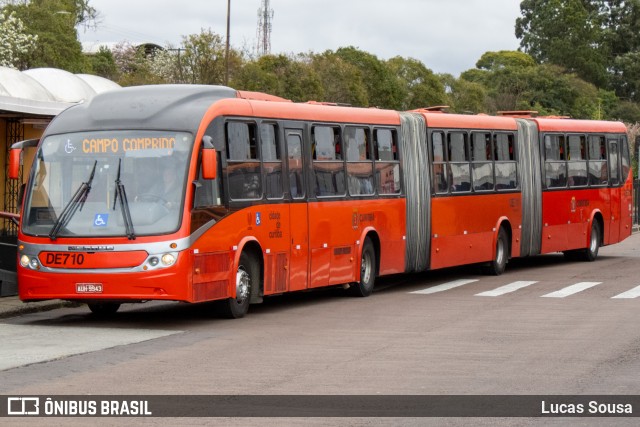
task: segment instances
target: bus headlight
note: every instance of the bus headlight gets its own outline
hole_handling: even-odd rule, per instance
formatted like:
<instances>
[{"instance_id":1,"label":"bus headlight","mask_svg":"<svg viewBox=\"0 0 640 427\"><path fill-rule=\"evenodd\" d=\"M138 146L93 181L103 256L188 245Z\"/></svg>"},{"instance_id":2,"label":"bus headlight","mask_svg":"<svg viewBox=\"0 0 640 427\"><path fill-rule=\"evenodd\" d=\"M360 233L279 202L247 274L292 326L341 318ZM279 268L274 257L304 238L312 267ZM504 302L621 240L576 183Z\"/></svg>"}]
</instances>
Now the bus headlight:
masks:
<instances>
[{"instance_id":1,"label":"bus headlight","mask_svg":"<svg viewBox=\"0 0 640 427\"><path fill-rule=\"evenodd\" d=\"M174 264L176 260L175 256L173 254L169 253L165 254L161 258L163 265L168 266L170 266Z\"/></svg>"},{"instance_id":2,"label":"bus headlight","mask_svg":"<svg viewBox=\"0 0 640 427\"><path fill-rule=\"evenodd\" d=\"M40 268L40 264L38 258L35 256L32 257L27 255L22 255L20 258L20 265L25 268L29 268L35 270L39 270Z\"/></svg>"},{"instance_id":3,"label":"bus headlight","mask_svg":"<svg viewBox=\"0 0 640 427\"><path fill-rule=\"evenodd\" d=\"M157 266L159 262L159 258L154 256L149 259L149 265L153 267Z\"/></svg>"},{"instance_id":4,"label":"bus headlight","mask_svg":"<svg viewBox=\"0 0 640 427\"><path fill-rule=\"evenodd\" d=\"M30 257L26 255L22 255L20 258L20 265L25 268L29 266L30 261Z\"/></svg>"}]
</instances>

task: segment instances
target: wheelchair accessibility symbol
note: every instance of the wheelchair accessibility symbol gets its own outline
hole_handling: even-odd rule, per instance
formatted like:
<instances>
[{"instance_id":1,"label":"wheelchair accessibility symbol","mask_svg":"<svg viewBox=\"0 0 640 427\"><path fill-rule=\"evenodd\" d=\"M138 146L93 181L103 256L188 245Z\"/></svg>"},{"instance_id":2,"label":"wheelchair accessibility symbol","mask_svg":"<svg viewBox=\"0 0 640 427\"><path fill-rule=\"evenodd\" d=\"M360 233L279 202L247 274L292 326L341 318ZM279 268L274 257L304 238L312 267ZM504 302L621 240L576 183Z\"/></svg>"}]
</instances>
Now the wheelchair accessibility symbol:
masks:
<instances>
[{"instance_id":1,"label":"wheelchair accessibility symbol","mask_svg":"<svg viewBox=\"0 0 640 427\"><path fill-rule=\"evenodd\" d=\"M93 222L94 227L103 227L107 226L108 218L108 214L96 214L94 220L94 224Z\"/></svg>"}]
</instances>

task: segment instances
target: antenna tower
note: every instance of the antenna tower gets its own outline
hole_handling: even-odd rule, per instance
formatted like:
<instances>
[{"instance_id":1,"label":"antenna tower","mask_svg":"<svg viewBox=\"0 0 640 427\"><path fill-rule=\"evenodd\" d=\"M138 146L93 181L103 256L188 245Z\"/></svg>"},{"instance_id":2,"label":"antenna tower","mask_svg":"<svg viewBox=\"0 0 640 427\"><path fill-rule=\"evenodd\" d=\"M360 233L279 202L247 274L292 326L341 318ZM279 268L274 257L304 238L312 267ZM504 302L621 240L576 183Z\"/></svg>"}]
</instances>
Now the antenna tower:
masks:
<instances>
[{"instance_id":1,"label":"antenna tower","mask_svg":"<svg viewBox=\"0 0 640 427\"><path fill-rule=\"evenodd\" d=\"M256 52L258 57L270 53L271 49L271 40L270 42L272 27L272 23L274 12L270 7L270 0L262 0L262 4L258 11L258 26L257 33Z\"/></svg>"}]
</instances>

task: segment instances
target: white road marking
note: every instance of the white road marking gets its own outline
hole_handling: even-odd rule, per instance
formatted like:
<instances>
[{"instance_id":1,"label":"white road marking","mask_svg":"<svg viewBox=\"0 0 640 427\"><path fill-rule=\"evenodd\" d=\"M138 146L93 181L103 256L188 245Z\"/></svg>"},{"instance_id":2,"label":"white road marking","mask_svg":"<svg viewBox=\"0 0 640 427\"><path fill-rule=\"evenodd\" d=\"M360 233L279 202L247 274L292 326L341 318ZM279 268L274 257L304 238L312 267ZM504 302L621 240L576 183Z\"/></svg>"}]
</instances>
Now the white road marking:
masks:
<instances>
[{"instance_id":1,"label":"white road marking","mask_svg":"<svg viewBox=\"0 0 640 427\"><path fill-rule=\"evenodd\" d=\"M627 291L612 297L614 299L631 299L636 298L640 296L640 286L631 289Z\"/></svg>"},{"instance_id":2,"label":"white road marking","mask_svg":"<svg viewBox=\"0 0 640 427\"><path fill-rule=\"evenodd\" d=\"M476 296L485 296L494 297L503 295L507 293L513 292L528 286L538 283L537 281L518 281L511 283L493 290L483 292L475 295Z\"/></svg>"},{"instance_id":3,"label":"white road marking","mask_svg":"<svg viewBox=\"0 0 640 427\"><path fill-rule=\"evenodd\" d=\"M542 297L559 298L563 298L580 292L590 288L598 285L603 282L581 282L576 284L575 284L554 292L548 294L542 295Z\"/></svg>"},{"instance_id":4,"label":"white road marking","mask_svg":"<svg viewBox=\"0 0 640 427\"><path fill-rule=\"evenodd\" d=\"M461 286L478 281L477 279L462 279L446 283L418 291L410 292L412 294L431 294L448 290Z\"/></svg>"},{"instance_id":5,"label":"white road marking","mask_svg":"<svg viewBox=\"0 0 640 427\"><path fill-rule=\"evenodd\" d=\"M22 325L0 324L0 371L27 365L49 361L80 354L92 352L118 346L132 344L180 333L181 331L87 327L36 326Z\"/></svg>"}]
</instances>

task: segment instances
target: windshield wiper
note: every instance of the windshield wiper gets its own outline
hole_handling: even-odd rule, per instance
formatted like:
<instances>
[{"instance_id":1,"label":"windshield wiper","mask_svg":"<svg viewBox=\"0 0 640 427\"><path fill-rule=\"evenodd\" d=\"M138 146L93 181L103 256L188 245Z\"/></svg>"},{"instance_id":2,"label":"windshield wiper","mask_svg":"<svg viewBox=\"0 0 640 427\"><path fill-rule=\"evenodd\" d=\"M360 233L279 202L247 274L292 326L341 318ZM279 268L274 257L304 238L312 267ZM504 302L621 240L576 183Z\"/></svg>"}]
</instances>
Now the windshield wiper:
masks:
<instances>
[{"instance_id":1,"label":"windshield wiper","mask_svg":"<svg viewBox=\"0 0 640 427\"><path fill-rule=\"evenodd\" d=\"M84 204L91 189L91 185L94 177L97 164L97 159L94 164L88 181L82 183L69 202L64 208L51 230L49 236L51 240L56 240L58 234L61 229L66 226L78 209L81 211Z\"/></svg>"},{"instance_id":2,"label":"windshield wiper","mask_svg":"<svg viewBox=\"0 0 640 427\"><path fill-rule=\"evenodd\" d=\"M125 188L120 179L121 169L121 158L119 161L117 176L115 183L116 187L116 190L114 195L113 210L117 209L116 208L116 203L119 196L122 214L125 225L126 233L129 240L135 240L136 238L131 217L129 206L126 194Z\"/></svg>"}]
</instances>

